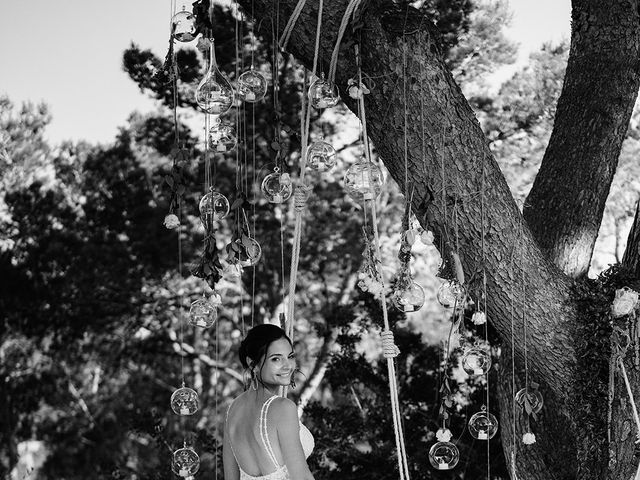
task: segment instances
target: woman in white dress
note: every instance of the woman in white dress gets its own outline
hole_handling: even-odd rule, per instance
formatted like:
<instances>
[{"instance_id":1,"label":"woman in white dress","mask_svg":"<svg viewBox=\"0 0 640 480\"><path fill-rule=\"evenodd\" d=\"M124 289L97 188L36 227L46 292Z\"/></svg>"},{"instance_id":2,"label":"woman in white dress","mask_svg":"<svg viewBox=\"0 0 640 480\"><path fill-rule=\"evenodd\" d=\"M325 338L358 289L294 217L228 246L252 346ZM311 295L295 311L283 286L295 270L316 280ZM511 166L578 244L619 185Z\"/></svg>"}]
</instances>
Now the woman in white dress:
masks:
<instances>
[{"instance_id":1,"label":"woman in white dress","mask_svg":"<svg viewBox=\"0 0 640 480\"><path fill-rule=\"evenodd\" d=\"M314 446L312 434L298 421L296 404L286 398L278 396L279 387L290 385L296 368L295 355L292 343L283 330L275 325L263 324L251 329L241 344L239 354L242 365L251 375L250 387L232 402L228 410L225 425L223 450L224 480L314 480L306 461Z\"/></svg>"}]
</instances>

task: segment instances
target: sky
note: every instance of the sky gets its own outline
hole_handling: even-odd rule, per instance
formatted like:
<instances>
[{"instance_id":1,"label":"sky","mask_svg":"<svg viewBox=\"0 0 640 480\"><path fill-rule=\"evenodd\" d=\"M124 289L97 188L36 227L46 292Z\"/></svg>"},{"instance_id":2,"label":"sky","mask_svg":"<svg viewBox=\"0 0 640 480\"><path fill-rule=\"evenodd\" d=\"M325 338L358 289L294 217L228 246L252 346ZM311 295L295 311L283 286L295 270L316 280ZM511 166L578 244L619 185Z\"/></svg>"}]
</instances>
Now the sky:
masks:
<instances>
[{"instance_id":1,"label":"sky","mask_svg":"<svg viewBox=\"0 0 640 480\"><path fill-rule=\"evenodd\" d=\"M154 102L143 95L122 69L122 53L133 42L163 58L166 53L171 9L171 0L32 0L28 1L0 0L0 95L5 94L16 104L27 101L48 103L53 119L45 134L51 142L84 139L93 142L110 142L133 110L144 112L154 109ZM526 61L527 54L546 41L557 41L570 36L570 0L510 0L513 17L508 33L522 48L520 62ZM178 10L183 3L177 0Z\"/></svg>"}]
</instances>

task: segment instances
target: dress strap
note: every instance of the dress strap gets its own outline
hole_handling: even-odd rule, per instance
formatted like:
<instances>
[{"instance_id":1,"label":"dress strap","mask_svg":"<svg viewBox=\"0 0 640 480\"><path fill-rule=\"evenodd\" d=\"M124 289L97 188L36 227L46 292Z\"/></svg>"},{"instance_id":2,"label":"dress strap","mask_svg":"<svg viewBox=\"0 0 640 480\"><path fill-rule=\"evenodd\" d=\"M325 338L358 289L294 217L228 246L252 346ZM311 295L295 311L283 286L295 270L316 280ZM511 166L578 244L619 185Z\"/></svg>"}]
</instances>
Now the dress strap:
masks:
<instances>
[{"instance_id":1,"label":"dress strap","mask_svg":"<svg viewBox=\"0 0 640 480\"><path fill-rule=\"evenodd\" d=\"M270 405L279 395L274 395L265 401L261 409L260 417L259 422L259 427L261 438L268 455L272 461L276 468L280 468L275 455L268 436L267 423L267 417L268 409Z\"/></svg>"}]
</instances>

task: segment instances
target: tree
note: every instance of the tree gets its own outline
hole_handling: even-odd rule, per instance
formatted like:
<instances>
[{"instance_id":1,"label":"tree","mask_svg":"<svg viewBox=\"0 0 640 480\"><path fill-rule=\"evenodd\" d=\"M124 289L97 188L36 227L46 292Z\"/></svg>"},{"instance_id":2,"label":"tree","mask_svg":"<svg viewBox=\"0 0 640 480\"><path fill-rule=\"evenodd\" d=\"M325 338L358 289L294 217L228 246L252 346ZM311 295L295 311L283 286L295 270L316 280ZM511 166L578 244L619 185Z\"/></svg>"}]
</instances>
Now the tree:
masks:
<instances>
[{"instance_id":1,"label":"tree","mask_svg":"<svg viewBox=\"0 0 640 480\"><path fill-rule=\"evenodd\" d=\"M524 319L529 333L528 351L530 375L541 384L546 410L535 426L538 444L515 458L518 479L629 478L637 467L633 443L625 432L634 430L620 374L616 378L611 408L607 401L609 364L614 361L611 340L612 327L607 311L614 287L626 283L636 286L640 269L638 249L640 219L637 213L620 270L598 282L585 280L609 190L639 87L637 64L640 27L637 1L608 4L591 0L573 2L571 50L549 144L522 215L516 205L473 112L445 64L435 28L411 7L371 0L358 13L364 26L350 39L360 44L363 71L379 80L377 87L365 100L370 135L382 160L404 191L403 125L405 104L412 119L421 119L422 129L410 128L407 135L409 176L415 189L412 206L425 227L433 231L445 257L454 247L446 241L455 225L458 232L458 249L466 272L486 270L488 316L502 340L503 361L513 355L521 368L525 350L521 321L516 326L515 342L510 342L511 318ZM288 50L309 68L313 57L317 4L307 3L293 31ZM513 452L516 439L512 438L510 369L501 368L500 399L503 440L508 457ZM325 1L321 50L331 52L345 7L344 2ZM352 50L342 49L336 81L343 91L355 71ZM238 3L258 18L275 18L275 1L256 4L243 0ZM297 2L291 0L277 2L282 31ZM637 371L629 354L624 362L637 398L640 391ZM407 61L405 75L412 88L404 95L401 76L403 61ZM484 239L485 259L479 266L477 254ZM351 111L357 111L351 99L344 99Z\"/></svg>"}]
</instances>

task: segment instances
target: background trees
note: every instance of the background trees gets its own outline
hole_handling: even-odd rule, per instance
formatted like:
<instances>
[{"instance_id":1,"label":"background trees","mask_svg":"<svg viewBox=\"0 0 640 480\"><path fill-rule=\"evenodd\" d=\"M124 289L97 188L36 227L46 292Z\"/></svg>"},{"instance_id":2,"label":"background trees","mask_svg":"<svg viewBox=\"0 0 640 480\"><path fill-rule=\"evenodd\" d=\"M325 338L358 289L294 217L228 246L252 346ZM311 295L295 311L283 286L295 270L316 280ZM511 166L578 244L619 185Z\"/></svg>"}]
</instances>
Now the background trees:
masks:
<instances>
[{"instance_id":1,"label":"background trees","mask_svg":"<svg viewBox=\"0 0 640 480\"><path fill-rule=\"evenodd\" d=\"M181 136L194 153L185 167L188 193L183 204L185 264L182 274L177 269L176 234L161 227L168 201L162 184L172 162L173 126L166 109L149 116L133 115L111 146L79 145L48 146L41 138L48 117L44 107L26 107L18 111L4 98L1 117L5 140L2 153L3 195L0 309L3 313L1 367L4 380L1 453L3 473L9 472L29 448L44 462L35 474L41 477L169 478L168 457L186 430L201 455L203 476L213 473L221 415L229 399L242 389L234 352L242 332L254 322L277 317L283 302L279 225L292 217L288 208L274 209L258 198L250 213L265 256L254 272L246 272L242 282L229 278L221 284L226 304L218 323L218 333L186 330L184 352L180 348L180 312L204 291L202 282L187 275L188 266L198 258L202 237L195 206L202 193L203 164L201 142L181 125ZM361 213L341 192L340 173L319 178L306 217L299 284L297 333L305 375L299 393L317 442L317 478L394 478L392 429L388 423L385 375L376 364L376 342L369 332L379 323L377 307L370 296L353 287L361 259ZM550 134L568 47L549 47L533 57L529 66L492 95L481 81L481 75L513 59L514 49L504 40L500 26L506 8L499 2L425 2L420 14L411 13L421 30L434 20L442 38L428 41L442 49L443 61L468 95L513 193L523 200L530 187ZM414 478L481 478L486 452L463 434L460 445L466 465L447 475L428 468L426 455L436 427L440 352L422 341L444 326L440 312L429 309L416 319L393 318L402 356L398 359L402 401ZM256 142L256 169L247 157L243 184L259 182L273 159L274 119L271 105L257 107L252 129L253 110L238 111L240 121L247 120L247 140ZM300 71L289 59L280 69L281 116L290 169L295 170L300 141L296 136ZM145 92L171 107L169 88L152 75L161 62L149 52L134 46L124 54L124 68ZM385 48L366 52L368 74L379 79L371 110L374 124L382 101L400 104L398 89L387 76L399 58ZM179 357L185 355L187 379L200 391L205 407L201 414L181 424L167 408L171 391L180 384ZM385 264L392 265L397 251L403 200L396 188L390 187L382 199ZM227 11L216 9L216 37L221 68L233 77L247 58L242 54L237 65L234 49L235 23ZM178 51L181 84L180 106L193 108L192 91L201 73L201 57L192 48ZM622 219L630 219L638 185L622 180L613 206L616 239L624 238ZM432 165L438 159L443 125L458 125L455 121L442 122L437 106L427 103L428 158ZM327 121L320 116L313 127L342 145L341 157L348 160L356 137L338 140L337 133L349 129L347 120ZM405 10L381 14L375 4L366 12L367 22L385 21L384 36L399 50L398 23ZM232 154L216 160L216 183L222 191L233 192L239 158ZM472 403L460 403L451 422L454 433L462 432L467 412L477 409L478 386L460 382L459 389ZM396 176L400 163L391 141L375 143ZM621 168L634 171L635 126L623 150ZM464 135L445 129L445 159L448 165ZM491 444L493 474L506 479L506 467L497 441ZM272 52L267 31L258 40L257 61L265 65ZM437 61L420 42L408 63ZM514 241L510 225L495 221L497 242ZM433 246L428 256L416 250L417 265L435 270ZM492 285L502 285L505 256L495 261ZM553 468L553 460L541 459L543 478L563 478ZM463 224L472 233L463 234L462 251L477 241L477 228ZM451 225L451 218L429 223L438 236ZM498 330L506 325L503 306L493 312ZM420 96L438 95L428 88L409 97L413 109ZM409 160L421 168L421 150L414 147ZM434 291L434 277L421 272L421 281ZM248 48L247 27L240 25L241 44ZM549 381L547 399L553 405L555 381ZM443 88L456 89L450 77L441 76ZM284 241L284 265L289 265L289 244ZM419 184L436 192L436 179ZM535 290L533 302L547 298L545 292ZM452 200L459 194L456 185L448 184ZM501 198L494 206L510 211ZM542 422L541 439L552 414ZM469 112L454 102L459 116ZM300 54L309 51L301 36ZM532 455L545 457L544 445ZM313 25L315 12L305 12Z\"/></svg>"}]
</instances>

